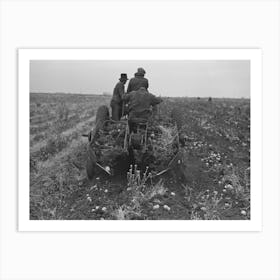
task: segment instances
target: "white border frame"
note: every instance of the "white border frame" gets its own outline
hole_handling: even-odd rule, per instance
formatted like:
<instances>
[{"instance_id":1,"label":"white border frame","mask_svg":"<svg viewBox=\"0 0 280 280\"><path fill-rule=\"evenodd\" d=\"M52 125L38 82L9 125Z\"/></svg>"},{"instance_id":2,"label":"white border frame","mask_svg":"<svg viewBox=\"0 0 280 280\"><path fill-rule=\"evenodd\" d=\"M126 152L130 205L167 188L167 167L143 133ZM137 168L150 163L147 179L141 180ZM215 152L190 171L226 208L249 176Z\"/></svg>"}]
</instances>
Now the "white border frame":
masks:
<instances>
[{"instance_id":1,"label":"white border frame","mask_svg":"<svg viewBox=\"0 0 280 280\"><path fill-rule=\"evenodd\" d=\"M18 212L18 230L21 231L261 231L262 227L262 129L261 125L262 121L262 55L260 49L18 49L18 85L19 107L18 119L20 140L18 142L19 160L18 195L19 199ZM176 221L129 221L85 220L79 221L73 220L69 221L47 220L29 220L29 101L29 70L30 60L137 60L250 60L251 70L251 148L251 220L225 221L205 221L198 220Z\"/></svg>"}]
</instances>

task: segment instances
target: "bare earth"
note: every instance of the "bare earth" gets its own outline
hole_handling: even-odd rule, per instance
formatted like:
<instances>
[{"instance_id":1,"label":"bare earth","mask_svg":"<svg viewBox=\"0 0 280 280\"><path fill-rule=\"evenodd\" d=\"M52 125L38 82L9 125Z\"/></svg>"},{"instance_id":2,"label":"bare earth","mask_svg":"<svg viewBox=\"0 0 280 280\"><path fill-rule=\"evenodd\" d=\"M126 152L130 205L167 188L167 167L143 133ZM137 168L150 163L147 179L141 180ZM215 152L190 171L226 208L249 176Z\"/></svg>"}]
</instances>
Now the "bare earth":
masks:
<instances>
[{"instance_id":1,"label":"bare earth","mask_svg":"<svg viewBox=\"0 0 280 280\"><path fill-rule=\"evenodd\" d=\"M187 137L185 149L184 168L178 166L155 181L147 183L145 191L140 192L129 190L126 174L121 174L112 178L107 175L101 170L91 183L87 179L85 170L87 138L81 136L86 133L94 127L95 113L100 105L109 105L110 97L93 95L63 94L44 94L30 93L30 219L215 219L250 219L250 100L244 99L214 99L210 102L206 99L186 98L166 98L160 108L160 118L171 122L170 113L173 108L180 108L184 113L182 114L183 130Z\"/></svg>"}]
</instances>

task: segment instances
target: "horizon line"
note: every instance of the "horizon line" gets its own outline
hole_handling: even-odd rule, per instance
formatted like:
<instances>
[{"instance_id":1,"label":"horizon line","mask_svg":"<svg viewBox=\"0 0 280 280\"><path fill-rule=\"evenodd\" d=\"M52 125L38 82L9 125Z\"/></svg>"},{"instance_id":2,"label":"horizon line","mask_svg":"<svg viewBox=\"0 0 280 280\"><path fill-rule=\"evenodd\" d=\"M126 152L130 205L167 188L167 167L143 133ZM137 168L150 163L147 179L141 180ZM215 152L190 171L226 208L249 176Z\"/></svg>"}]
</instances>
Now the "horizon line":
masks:
<instances>
[{"instance_id":1,"label":"horizon line","mask_svg":"<svg viewBox=\"0 0 280 280\"><path fill-rule=\"evenodd\" d=\"M89 95L98 96L111 97L112 95L112 93L107 94L101 93L87 93L69 92L62 92L56 91L58 92L40 91L31 91L28 93L33 94L63 94L68 95L66 94L73 95ZM207 99L211 97L211 98L220 99L250 99L250 97L224 97L206 96L186 96L164 96L166 95L160 97L167 98L196 98Z\"/></svg>"}]
</instances>

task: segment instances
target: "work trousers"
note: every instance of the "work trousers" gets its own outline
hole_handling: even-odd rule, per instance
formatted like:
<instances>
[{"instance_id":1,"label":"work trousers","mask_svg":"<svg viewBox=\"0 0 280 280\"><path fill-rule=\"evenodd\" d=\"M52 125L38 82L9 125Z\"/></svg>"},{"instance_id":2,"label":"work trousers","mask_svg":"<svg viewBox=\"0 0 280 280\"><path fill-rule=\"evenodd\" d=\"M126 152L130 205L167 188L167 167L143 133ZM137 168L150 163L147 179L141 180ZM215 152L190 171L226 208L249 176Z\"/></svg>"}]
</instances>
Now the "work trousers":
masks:
<instances>
[{"instance_id":1,"label":"work trousers","mask_svg":"<svg viewBox=\"0 0 280 280\"><path fill-rule=\"evenodd\" d=\"M119 121L122 115L122 103L112 102L111 101L112 116L112 120L117 121Z\"/></svg>"}]
</instances>

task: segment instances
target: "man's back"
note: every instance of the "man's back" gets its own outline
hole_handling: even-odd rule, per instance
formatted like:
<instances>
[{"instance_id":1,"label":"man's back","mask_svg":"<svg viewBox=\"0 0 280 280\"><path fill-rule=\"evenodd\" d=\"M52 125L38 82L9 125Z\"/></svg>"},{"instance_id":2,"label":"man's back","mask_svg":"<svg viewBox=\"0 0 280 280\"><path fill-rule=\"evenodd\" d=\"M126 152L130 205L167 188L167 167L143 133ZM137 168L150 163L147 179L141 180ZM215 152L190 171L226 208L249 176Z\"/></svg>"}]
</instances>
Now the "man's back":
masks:
<instances>
[{"instance_id":1,"label":"man's back","mask_svg":"<svg viewBox=\"0 0 280 280\"><path fill-rule=\"evenodd\" d=\"M148 89L149 86L148 79L147 79L142 75L137 75L137 73L136 73L134 78L131 78L128 85L127 90L128 94L130 92L139 90L141 87L145 87L143 88Z\"/></svg>"},{"instance_id":2,"label":"man's back","mask_svg":"<svg viewBox=\"0 0 280 280\"><path fill-rule=\"evenodd\" d=\"M154 106L158 104L162 101L161 98L159 98L150 93L144 88L143 87L139 89L139 90L128 93L125 98L128 102L129 113L129 117L130 119L135 118L139 118L148 119L151 113L151 106Z\"/></svg>"}]
</instances>

